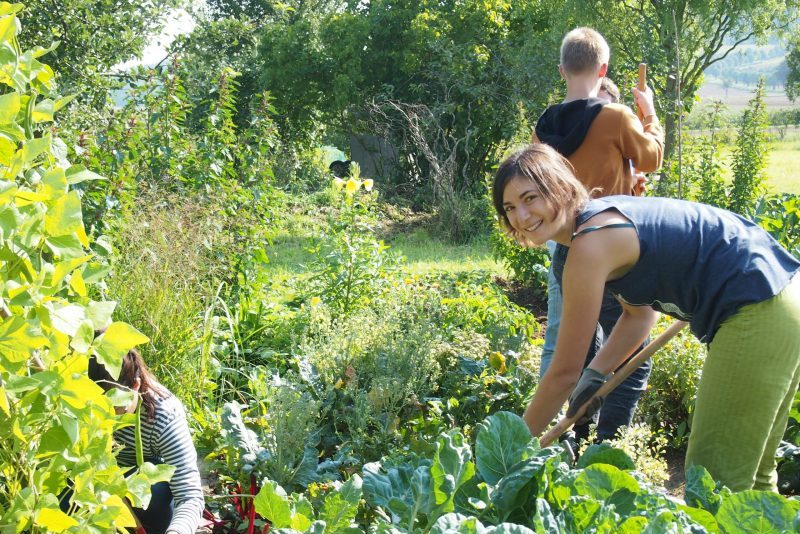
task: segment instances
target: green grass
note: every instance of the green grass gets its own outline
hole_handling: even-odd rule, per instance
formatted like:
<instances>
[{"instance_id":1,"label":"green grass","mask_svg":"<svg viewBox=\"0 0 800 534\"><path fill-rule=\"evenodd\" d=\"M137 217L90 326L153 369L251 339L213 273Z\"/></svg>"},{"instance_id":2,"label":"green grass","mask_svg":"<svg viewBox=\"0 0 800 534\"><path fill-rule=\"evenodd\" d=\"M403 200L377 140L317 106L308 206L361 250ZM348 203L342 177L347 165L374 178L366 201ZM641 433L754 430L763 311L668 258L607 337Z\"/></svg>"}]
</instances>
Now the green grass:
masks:
<instances>
[{"instance_id":1,"label":"green grass","mask_svg":"<svg viewBox=\"0 0 800 534\"><path fill-rule=\"evenodd\" d=\"M504 276L507 274L505 268L491 256L490 246L487 238L479 238L463 245L454 244L438 236L425 226L416 226L405 232L396 234L385 241L391 251L405 258L405 269L412 274L422 274L438 270L453 272L462 272L476 270L482 270ZM273 237L272 244L266 249L269 260L267 268L270 278L276 281L284 280L302 275L305 271L305 266L315 258L309 251L310 240L312 233L321 231L321 223L306 215L294 213L290 215L284 223L283 229Z\"/></svg>"},{"instance_id":2,"label":"green grass","mask_svg":"<svg viewBox=\"0 0 800 534\"><path fill-rule=\"evenodd\" d=\"M502 275L506 274L505 268L492 257L489 244L487 239L477 239L470 243L462 245L453 244L430 233L428 229L423 227L395 236L391 241L387 241L393 251L405 257L408 270L415 274L422 274L437 270L444 270L450 272L461 272L475 270L483 270Z\"/></svg>"},{"instance_id":3,"label":"green grass","mask_svg":"<svg viewBox=\"0 0 800 534\"><path fill-rule=\"evenodd\" d=\"M795 133L791 138L788 134L783 140L776 140L772 143L766 170L767 186L772 192L782 192L800 194L800 134Z\"/></svg>"},{"instance_id":4,"label":"green grass","mask_svg":"<svg viewBox=\"0 0 800 534\"><path fill-rule=\"evenodd\" d=\"M775 137L771 143L765 171L765 185L771 193L789 193L800 194L800 132L790 132L782 140ZM733 146L728 145L721 148L720 159L723 165L723 175L728 182L733 178L731 169Z\"/></svg>"}]
</instances>

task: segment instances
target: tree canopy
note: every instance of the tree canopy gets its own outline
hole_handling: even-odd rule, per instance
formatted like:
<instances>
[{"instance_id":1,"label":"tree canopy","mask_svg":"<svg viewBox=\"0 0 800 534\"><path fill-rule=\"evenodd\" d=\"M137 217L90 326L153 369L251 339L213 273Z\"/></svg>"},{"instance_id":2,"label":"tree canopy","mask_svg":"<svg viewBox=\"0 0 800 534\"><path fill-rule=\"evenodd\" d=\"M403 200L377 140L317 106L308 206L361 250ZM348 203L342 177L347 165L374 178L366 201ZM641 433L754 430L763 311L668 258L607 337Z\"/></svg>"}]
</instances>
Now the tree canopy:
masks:
<instances>
[{"instance_id":1,"label":"tree canopy","mask_svg":"<svg viewBox=\"0 0 800 534\"><path fill-rule=\"evenodd\" d=\"M64 92L95 92L92 96L103 95L108 83L107 74L112 66L139 56L148 43L150 38L163 28L165 11L181 4L182 0L27 0L21 16L23 23L18 39L23 46L59 41L59 46L47 56L49 63L59 75L59 82Z\"/></svg>"}]
</instances>

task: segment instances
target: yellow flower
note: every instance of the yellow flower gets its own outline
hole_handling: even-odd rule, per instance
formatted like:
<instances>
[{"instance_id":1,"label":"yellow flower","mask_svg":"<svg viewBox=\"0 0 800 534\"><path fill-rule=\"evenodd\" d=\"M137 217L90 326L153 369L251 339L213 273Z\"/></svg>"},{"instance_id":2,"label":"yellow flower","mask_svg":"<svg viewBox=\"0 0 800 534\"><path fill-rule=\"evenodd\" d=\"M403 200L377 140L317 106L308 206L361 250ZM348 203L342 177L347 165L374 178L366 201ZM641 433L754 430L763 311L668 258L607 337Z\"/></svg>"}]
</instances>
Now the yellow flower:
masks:
<instances>
[{"instance_id":1,"label":"yellow flower","mask_svg":"<svg viewBox=\"0 0 800 534\"><path fill-rule=\"evenodd\" d=\"M506 358L502 353L498 352L492 352L489 356L489 362L490 366L496 370L501 374L506 373Z\"/></svg>"},{"instance_id":2,"label":"yellow flower","mask_svg":"<svg viewBox=\"0 0 800 534\"><path fill-rule=\"evenodd\" d=\"M339 190L341 190L345 185L345 181L339 177L335 177L333 181L333 185L334 189Z\"/></svg>"},{"instance_id":3,"label":"yellow flower","mask_svg":"<svg viewBox=\"0 0 800 534\"><path fill-rule=\"evenodd\" d=\"M374 181L371 179L365 179L363 183L364 188L367 192L372 190L374 185Z\"/></svg>"},{"instance_id":4,"label":"yellow flower","mask_svg":"<svg viewBox=\"0 0 800 534\"><path fill-rule=\"evenodd\" d=\"M360 186L361 185L359 181L351 177L351 178L347 180L345 187L345 189L348 194L352 194L356 192Z\"/></svg>"},{"instance_id":5,"label":"yellow flower","mask_svg":"<svg viewBox=\"0 0 800 534\"><path fill-rule=\"evenodd\" d=\"M314 296L316 297L312 297L310 302L311 306L316 306L321 303L321 298Z\"/></svg>"}]
</instances>

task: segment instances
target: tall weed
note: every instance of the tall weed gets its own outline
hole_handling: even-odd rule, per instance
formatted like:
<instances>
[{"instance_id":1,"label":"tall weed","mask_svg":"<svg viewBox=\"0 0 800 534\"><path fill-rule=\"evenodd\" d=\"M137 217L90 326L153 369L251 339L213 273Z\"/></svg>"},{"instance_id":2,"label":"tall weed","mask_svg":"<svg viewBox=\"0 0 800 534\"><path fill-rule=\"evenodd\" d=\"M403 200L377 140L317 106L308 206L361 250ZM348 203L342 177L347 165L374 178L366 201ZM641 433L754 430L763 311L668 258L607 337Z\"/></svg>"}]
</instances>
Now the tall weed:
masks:
<instances>
[{"instance_id":1,"label":"tall weed","mask_svg":"<svg viewBox=\"0 0 800 534\"><path fill-rule=\"evenodd\" d=\"M768 153L768 119L764 97L764 82L763 77L759 82L754 95L743 115L739 126L736 144L733 155L733 181L728 209L740 214L750 214L756 200L762 193L764 177L763 173Z\"/></svg>"}]
</instances>

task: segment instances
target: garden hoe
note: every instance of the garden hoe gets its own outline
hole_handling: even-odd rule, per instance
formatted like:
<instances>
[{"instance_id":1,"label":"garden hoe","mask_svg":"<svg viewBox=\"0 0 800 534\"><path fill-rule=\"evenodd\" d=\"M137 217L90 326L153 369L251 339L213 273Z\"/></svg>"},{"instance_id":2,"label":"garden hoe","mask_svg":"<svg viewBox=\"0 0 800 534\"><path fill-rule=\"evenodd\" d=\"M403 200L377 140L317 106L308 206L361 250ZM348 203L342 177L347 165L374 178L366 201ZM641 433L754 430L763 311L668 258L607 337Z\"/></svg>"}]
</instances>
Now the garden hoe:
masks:
<instances>
[{"instance_id":1,"label":"garden hoe","mask_svg":"<svg viewBox=\"0 0 800 534\"><path fill-rule=\"evenodd\" d=\"M600 397L604 398L657 351L661 348L686 326L687 322L679 321L674 321L669 327L631 359L597 390L594 396L581 406L573 417L564 417L539 440L542 448L550 445L559 437L571 428L575 422L582 417L587 408L595 398Z\"/></svg>"}]
</instances>

